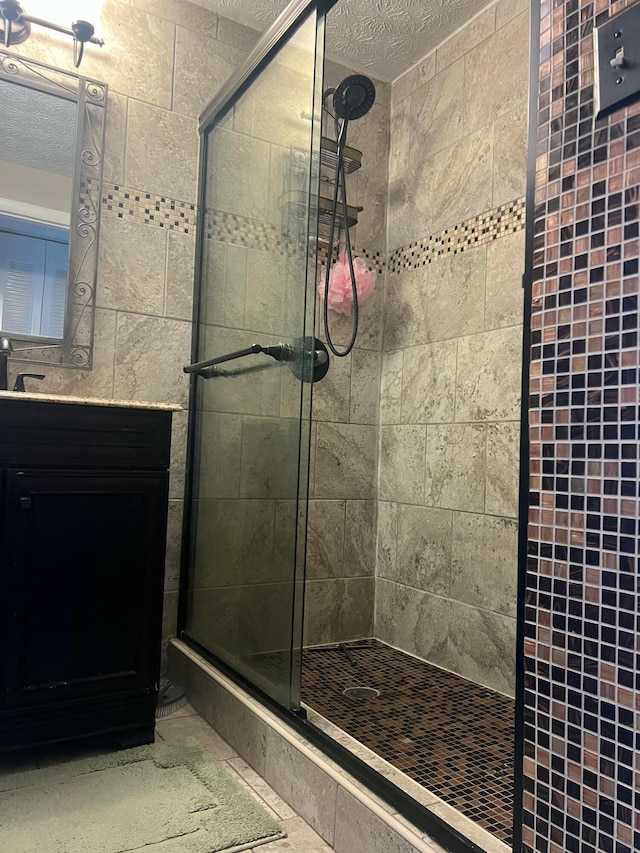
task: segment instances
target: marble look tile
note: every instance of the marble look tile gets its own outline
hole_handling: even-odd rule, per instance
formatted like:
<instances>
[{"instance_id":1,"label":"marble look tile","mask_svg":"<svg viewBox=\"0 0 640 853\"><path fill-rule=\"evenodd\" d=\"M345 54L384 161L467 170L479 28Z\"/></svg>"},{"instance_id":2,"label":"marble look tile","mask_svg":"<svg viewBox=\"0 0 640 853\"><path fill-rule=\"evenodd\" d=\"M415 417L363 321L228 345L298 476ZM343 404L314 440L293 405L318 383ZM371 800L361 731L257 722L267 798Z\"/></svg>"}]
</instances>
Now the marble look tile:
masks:
<instances>
[{"instance_id":1,"label":"marble look tile","mask_svg":"<svg viewBox=\"0 0 640 853\"><path fill-rule=\"evenodd\" d=\"M350 413L349 419L351 423L376 424L378 420L381 358L380 353L367 350L353 349L351 356L351 374Z\"/></svg>"},{"instance_id":2,"label":"marble look tile","mask_svg":"<svg viewBox=\"0 0 640 853\"><path fill-rule=\"evenodd\" d=\"M179 26L176 29L175 66L173 86L173 111L197 118L211 100L214 95L238 67L246 55L245 51L240 50L211 37L203 32Z\"/></svg>"},{"instance_id":3,"label":"marble look tile","mask_svg":"<svg viewBox=\"0 0 640 853\"><path fill-rule=\"evenodd\" d=\"M410 150L411 120L410 98L406 97L394 103L391 110L390 127L389 174L389 179L394 179L408 172L410 166L409 155Z\"/></svg>"},{"instance_id":4,"label":"marble look tile","mask_svg":"<svg viewBox=\"0 0 640 853\"><path fill-rule=\"evenodd\" d=\"M491 243L487 247L486 289L485 300L484 323L487 330L522 324L523 316L524 292L522 286L525 258L525 230L513 234L507 235Z\"/></svg>"},{"instance_id":5,"label":"marble look tile","mask_svg":"<svg viewBox=\"0 0 640 853\"><path fill-rule=\"evenodd\" d=\"M379 497L383 500L387 500L418 504L423 503L424 495L424 483L426 427L418 425L405 425L401 426L381 426L379 485Z\"/></svg>"},{"instance_id":6,"label":"marble look tile","mask_svg":"<svg viewBox=\"0 0 640 853\"><path fill-rule=\"evenodd\" d=\"M376 509L377 501L346 501L344 556L344 575L348 577L371 576L375 574Z\"/></svg>"},{"instance_id":7,"label":"marble look tile","mask_svg":"<svg viewBox=\"0 0 640 853\"><path fill-rule=\"evenodd\" d=\"M395 576L397 545L397 529L400 504L380 500L378 504L377 553L376 576L390 578Z\"/></svg>"},{"instance_id":8,"label":"marble look tile","mask_svg":"<svg viewBox=\"0 0 640 853\"><path fill-rule=\"evenodd\" d=\"M265 771L265 780L303 819L332 846L334 839L335 814L337 783L318 766L277 733L270 729L267 738L267 747Z\"/></svg>"},{"instance_id":9,"label":"marble look tile","mask_svg":"<svg viewBox=\"0 0 640 853\"><path fill-rule=\"evenodd\" d=\"M163 315L163 307L167 232L138 223L134 221L105 216L102 220L100 232L99 257L96 293L97 306L143 314Z\"/></svg>"},{"instance_id":10,"label":"marble look tile","mask_svg":"<svg viewBox=\"0 0 640 853\"><path fill-rule=\"evenodd\" d=\"M203 312L207 323L232 328L245 329L245 300L248 250L244 247L207 239L204 244L203 253L203 266L206 283L203 296Z\"/></svg>"},{"instance_id":11,"label":"marble look tile","mask_svg":"<svg viewBox=\"0 0 640 853\"><path fill-rule=\"evenodd\" d=\"M474 18L461 29L437 48L437 71L439 72L457 60L478 44L482 43L495 32L496 24L496 9L494 4Z\"/></svg>"},{"instance_id":12,"label":"marble look tile","mask_svg":"<svg viewBox=\"0 0 640 853\"><path fill-rule=\"evenodd\" d=\"M424 175L424 187L420 190L415 176L410 172L405 173L390 180L387 211L387 250L392 251L411 242L421 239L431 233L433 220L432 211L432 194L433 180L432 173Z\"/></svg>"},{"instance_id":13,"label":"marble look tile","mask_svg":"<svg viewBox=\"0 0 640 853\"><path fill-rule=\"evenodd\" d=\"M259 775L265 777L268 726L246 706L220 685L218 689L218 699L215 723L216 730Z\"/></svg>"},{"instance_id":14,"label":"marble look tile","mask_svg":"<svg viewBox=\"0 0 640 853\"><path fill-rule=\"evenodd\" d=\"M472 512L482 512L484 508L485 450L485 426L477 424L436 425L427 427L426 446L426 479L424 493L424 503L428 505L464 510Z\"/></svg>"},{"instance_id":15,"label":"marble look tile","mask_svg":"<svg viewBox=\"0 0 640 853\"><path fill-rule=\"evenodd\" d=\"M170 231L167 235L167 259L165 293L165 316L191 321L193 308L195 241L195 236Z\"/></svg>"},{"instance_id":16,"label":"marble look tile","mask_svg":"<svg viewBox=\"0 0 640 853\"><path fill-rule=\"evenodd\" d=\"M456 421L516 420L520 414L521 384L522 335L521 326L487 332L459 339L456 393Z\"/></svg>"},{"instance_id":17,"label":"marble look tile","mask_svg":"<svg viewBox=\"0 0 640 853\"><path fill-rule=\"evenodd\" d=\"M423 346L410 347L404 350L404 357L402 377L401 418L403 424L452 422L454 417L456 362L456 341L452 340Z\"/></svg>"},{"instance_id":18,"label":"marble look tile","mask_svg":"<svg viewBox=\"0 0 640 853\"><path fill-rule=\"evenodd\" d=\"M290 648L292 640L292 589L291 584L292 566L285 566L282 575L287 575L287 579L273 582L268 581L264 582L250 583L238 588L237 620L238 632L238 648L241 659L249 658L251 662L247 664L261 681L267 681L268 689L283 690L283 686L290 675L288 657L281 652ZM260 658L251 660L252 656L278 652L279 667L274 671L273 664L261 662Z\"/></svg>"},{"instance_id":19,"label":"marble look tile","mask_svg":"<svg viewBox=\"0 0 640 853\"><path fill-rule=\"evenodd\" d=\"M311 139L311 123L303 117L302 113L313 113L313 58L310 54L300 54L300 60L292 68L276 60L271 63L266 71L252 84L251 91L254 103L252 134L256 139L274 143L281 146L308 149ZM286 62L287 51L286 47L280 58Z\"/></svg>"},{"instance_id":20,"label":"marble look tile","mask_svg":"<svg viewBox=\"0 0 640 853\"><path fill-rule=\"evenodd\" d=\"M286 838L250 849L263 853L332 853L333 848L324 843L321 837L311 829L309 825L301 818L298 817L281 822L281 827L287 834Z\"/></svg>"},{"instance_id":21,"label":"marble look tile","mask_svg":"<svg viewBox=\"0 0 640 853\"><path fill-rule=\"evenodd\" d=\"M447 599L384 579L379 577L377 583L375 636L382 641L422 658L436 665L448 666L449 599Z\"/></svg>"},{"instance_id":22,"label":"marble look tile","mask_svg":"<svg viewBox=\"0 0 640 853\"><path fill-rule=\"evenodd\" d=\"M103 181L119 185L124 184L125 147L127 112L128 103L126 98L109 90L106 116L104 154Z\"/></svg>"},{"instance_id":23,"label":"marble look tile","mask_svg":"<svg viewBox=\"0 0 640 853\"><path fill-rule=\"evenodd\" d=\"M245 416L243 420L242 433L242 461L240 479L240 496L251 498L266 498L283 500L296 497L298 482L299 432L299 421L295 419L288 419Z\"/></svg>"},{"instance_id":24,"label":"marble look tile","mask_svg":"<svg viewBox=\"0 0 640 853\"><path fill-rule=\"evenodd\" d=\"M383 353L382 360L381 388L380 399L380 424L398 424L401 420L402 385L403 371L403 350L391 353Z\"/></svg>"},{"instance_id":25,"label":"marble look tile","mask_svg":"<svg viewBox=\"0 0 640 853\"><path fill-rule=\"evenodd\" d=\"M181 368L189 362L191 341L191 324L186 322L134 314L119 313L117 323L117 338L116 349L118 356L115 364L114 383L114 394L118 399L143 400L154 402L174 402L186 407L188 394L188 380ZM164 365L162 371L158 370L158 364Z\"/></svg>"},{"instance_id":26,"label":"marble look tile","mask_svg":"<svg viewBox=\"0 0 640 853\"><path fill-rule=\"evenodd\" d=\"M374 599L374 577L318 580L309 580L306 585L305 600L305 645L322 645L370 637L373 633Z\"/></svg>"},{"instance_id":27,"label":"marble look tile","mask_svg":"<svg viewBox=\"0 0 640 853\"><path fill-rule=\"evenodd\" d=\"M196 123L194 119L164 110L139 101L130 100L129 105L125 175L126 185L142 189L146 192L189 202L195 202L197 186L196 176L197 172L198 138Z\"/></svg>"},{"instance_id":28,"label":"marble look tile","mask_svg":"<svg viewBox=\"0 0 640 853\"><path fill-rule=\"evenodd\" d=\"M167 668L167 656L166 647L169 641L176 636L177 631L178 591L164 592L163 599L161 661L160 667L162 675L166 674Z\"/></svg>"},{"instance_id":29,"label":"marble look tile","mask_svg":"<svg viewBox=\"0 0 640 853\"><path fill-rule=\"evenodd\" d=\"M391 580L442 596L449 596L451 569L451 536L452 512L445 510L405 505L401 505L398 512L397 541L397 554L394 574L386 576Z\"/></svg>"},{"instance_id":30,"label":"marble look tile","mask_svg":"<svg viewBox=\"0 0 640 853\"><path fill-rule=\"evenodd\" d=\"M521 14L530 11L530 0L498 0L496 7L496 30L502 27L507 23Z\"/></svg>"},{"instance_id":31,"label":"marble look tile","mask_svg":"<svg viewBox=\"0 0 640 853\"><path fill-rule=\"evenodd\" d=\"M314 421L329 421L345 423L349 423L352 361L353 353L343 358L331 358L329 371L322 381L316 384L313 389L312 413Z\"/></svg>"},{"instance_id":32,"label":"marble look tile","mask_svg":"<svg viewBox=\"0 0 640 853\"><path fill-rule=\"evenodd\" d=\"M492 125L463 138L460 142L440 151L433 157L432 226L433 232L437 232L480 213L492 207L493 145Z\"/></svg>"},{"instance_id":33,"label":"marble look tile","mask_svg":"<svg viewBox=\"0 0 640 853\"><path fill-rule=\"evenodd\" d=\"M390 116L388 105L376 102L368 113L361 119L350 124L348 144L363 152L363 165L367 175L381 179L385 181L388 179L389 165Z\"/></svg>"},{"instance_id":34,"label":"marble look tile","mask_svg":"<svg viewBox=\"0 0 640 853\"><path fill-rule=\"evenodd\" d=\"M398 103L411 95L414 90L425 83L435 75L436 71L436 51L433 51L416 65L392 83L392 109Z\"/></svg>"},{"instance_id":35,"label":"marble look tile","mask_svg":"<svg viewBox=\"0 0 640 853\"><path fill-rule=\"evenodd\" d=\"M503 26L500 30L467 53L465 57L465 101L464 122L465 132L473 132L493 121L498 116L519 108L527 102L529 45L529 13L525 12Z\"/></svg>"},{"instance_id":36,"label":"marble look tile","mask_svg":"<svg viewBox=\"0 0 640 853\"><path fill-rule=\"evenodd\" d=\"M517 421L487 425L487 462L485 492L485 512L501 516L518 517L519 489L518 491L519 475L520 425Z\"/></svg>"},{"instance_id":37,"label":"marble look tile","mask_svg":"<svg viewBox=\"0 0 640 853\"><path fill-rule=\"evenodd\" d=\"M357 348L377 351L381 350L385 275L378 275L372 295L359 309L359 328L357 338ZM332 340L339 349L344 349L350 340L352 334L353 322L353 314L343 315L329 311L329 326ZM325 340L326 338L322 317L322 303L318 301L318 336Z\"/></svg>"},{"instance_id":38,"label":"marble look tile","mask_svg":"<svg viewBox=\"0 0 640 853\"><path fill-rule=\"evenodd\" d=\"M257 332L278 335L287 334L285 311L289 295L288 291L287 256L248 248L246 255L245 315L243 328ZM229 254L226 274L229 281L228 287L234 287L234 263ZM299 296L295 308L301 308ZM298 329L302 323L300 319Z\"/></svg>"},{"instance_id":39,"label":"marble look tile","mask_svg":"<svg viewBox=\"0 0 640 853\"><path fill-rule=\"evenodd\" d=\"M386 179L371 176L363 170L357 173L357 188L355 196L355 203L365 209L358 215L357 236L357 245L363 246L372 251L384 252L386 244L386 214L388 183ZM353 194L349 194L349 204L354 197Z\"/></svg>"},{"instance_id":40,"label":"marble look tile","mask_svg":"<svg viewBox=\"0 0 640 853\"><path fill-rule=\"evenodd\" d=\"M201 476L199 483L199 499L239 498L242 443L242 417L238 415L203 411L200 415L200 438L199 445Z\"/></svg>"},{"instance_id":41,"label":"marble look tile","mask_svg":"<svg viewBox=\"0 0 640 853\"><path fill-rule=\"evenodd\" d=\"M464 677L495 690L513 696L515 689L515 666L516 620L506 616L462 604L452 600L449 628L449 646L450 668Z\"/></svg>"},{"instance_id":42,"label":"marble look tile","mask_svg":"<svg viewBox=\"0 0 640 853\"><path fill-rule=\"evenodd\" d=\"M216 760L221 761L235 758L236 752L207 722L197 715L193 716L161 719L156 722L156 729L164 741L170 743L180 742L185 739L194 739L206 749L207 755Z\"/></svg>"},{"instance_id":43,"label":"marble look tile","mask_svg":"<svg viewBox=\"0 0 640 853\"><path fill-rule=\"evenodd\" d=\"M401 274L389 274L387 280L384 316L384 349L386 352L427 342L429 312L432 308L428 283L429 272L425 266L417 269L405 271Z\"/></svg>"},{"instance_id":44,"label":"marble look tile","mask_svg":"<svg viewBox=\"0 0 640 853\"><path fill-rule=\"evenodd\" d=\"M306 578L310 579L343 577L343 563L345 526L345 501L341 500L328 501L324 500L310 500L308 510Z\"/></svg>"},{"instance_id":45,"label":"marble look tile","mask_svg":"<svg viewBox=\"0 0 640 853\"><path fill-rule=\"evenodd\" d=\"M194 562L194 585L209 588L282 580L291 571L283 566L274 566L274 538L275 506L272 500L220 500L200 499L196 509L199 534L195 545Z\"/></svg>"},{"instance_id":46,"label":"marble look tile","mask_svg":"<svg viewBox=\"0 0 640 853\"><path fill-rule=\"evenodd\" d=\"M464 76L464 62L461 58L413 92L410 98L410 115L409 122L411 139L409 160L411 170L425 158L459 141L462 135L463 94Z\"/></svg>"},{"instance_id":47,"label":"marble look tile","mask_svg":"<svg viewBox=\"0 0 640 853\"><path fill-rule=\"evenodd\" d=\"M203 647L215 654L238 657L240 653L239 638L240 587L218 587L209 588L196 587L197 593L193 598L189 616L189 635ZM216 719L214 724L221 730Z\"/></svg>"},{"instance_id":48,"label":"marble look tile","mask_svg":"<svg viewBox=\"0 0 640 853\"><path fill-rule=\"evenodd\" d=\"M527 156L527 135L528 125L527 102L525 98L522 103L509 112L498 115L494 123L494 162L493 185L493 206L499 206L526 194Z\"/></svg>"},{"instance_id":49,"label":"marble look tile","mask_svg":"<svg viewBox=\"0 0 640 853\"><path fill-rule=\"evenodd\" d=\"M177 591L179 586L181 548L182 537L183 501L177 500L170 500L168 506L166 547L164 592Z\"/></svg>"},{"instance_id":50,"label":"marble look tile","mask_svg":"<svg viewBox=\"0 0 640 853\"><path fill-rule=\"evenodd\" d=\"M185 490L186 452L186 441L188 418L188 411L173 413L172 421L171 452L169 487L169 495L171 499L183 499Z\"/></svg>"},{"instance_id":51,"label":"marble look tile","mask_svg":"<svg viewBox=\"0 0 640 853\"><path fill-rule=\"evenodd\" d=\"M169 109L171 105L171 89L173 70L174 24L162 18L135 7L128 7L118 2L106 2L103 7L100 25L96 28L105 41L105 48L99 49L90 45L85 52L82 65L82 74L90 78L105 81L111 89L125 96ZM65 54L71 55L65 43Z\"/></svg>"},{"instance_id":52,"label":"marble look tile","mask_svg":"<svg viewBox=\"0 0 640 853\"><path fill-rule=\"evenodd\" d=\"M453 512L451 576L451 598L485 609L495 611L515 618L517 593L517 524L515 520L468 513Z\"/></svg>"},{"instance_id":53,"label":"marble look tile","mask_svg":"<svg viewBox=\"0 0 640 853\"><path fill-rule=\"evenodd\" d=\"M365 850L369 853L415 853L415 847L402 836L397 833L385 822L344 789L341 786L338 790L334 850L338 853L352 853Z\"/></svg>"},{"instance_id":54,"label":"marble look tile","mask_svg":"<svg viewBox=\"0 0 640 853\"><path fill-rule=\"evenodd\" d=\"M294 810L290 808L286 802L280 798L259 774L258 774L245 762L239 758L231 758L228 762L231 766L245 781L250 787L270 808L276 815L277 819L282 820L290 820L296 817Z\"/></svg>"},{"instance_id":55,"label":"marble look tile","mask_svg":"<svg viewBox=\"0 0 640 853\"><path fill-rule=\"evenodd\" d=\"M268 221L269 205L269 171L270 147L267 143L221 127L216 130L217 145L212 146L209 159L210 174L215 176L215 183L212 187L211 206L218 210L258 220L263 222ZM239 162L244 164L243 169L238 169Z\"/></svg>"},{"instance_id":56,"label":"marble look tile","mask_svg":"<svg viewBox=\"0 0 640 853\"><path fill-rule=\"evenodd\" d=\"M221 15L218 22L217 39L220 41L247 52L253 49L261 34L260 32Z\"/></svg>"},{"instance_id":57,"label":"marble look tile","mask_svg":"<svg viewBox=\"0 0 640 853\"><path fill-rule=\"evenodd\" d=\"M218 15L213 11L192 3L185 3L185 0L131 0L131 7L141 9L152 14L211 36L215 38L218 28Z\"/></svg>"},{"instance_id":58,"label":"marble look tile","mask_svg":"<svg viewBox=\"0 0 640 853\"><path fill-rule=\"evenodd\" d=\"M427 283L427 309L424 327L424 340L431 342L470 334L483 331L483 321L485 290L486 247L477 247L456 255L445 256L437 259L429 267Z\"/></svg>"},{"instance_id":59,"label":"marble look tile","mask_svg":"<svg viewBox=\"0 0 640 853\"><path fill-rule=\"evenodd\" d=\"M369 499L374 498L376 461L376 430L375 426L325 423L319 423L317 427L315 490L315 498L336 498Z\"/></svg>"}]
</instances>

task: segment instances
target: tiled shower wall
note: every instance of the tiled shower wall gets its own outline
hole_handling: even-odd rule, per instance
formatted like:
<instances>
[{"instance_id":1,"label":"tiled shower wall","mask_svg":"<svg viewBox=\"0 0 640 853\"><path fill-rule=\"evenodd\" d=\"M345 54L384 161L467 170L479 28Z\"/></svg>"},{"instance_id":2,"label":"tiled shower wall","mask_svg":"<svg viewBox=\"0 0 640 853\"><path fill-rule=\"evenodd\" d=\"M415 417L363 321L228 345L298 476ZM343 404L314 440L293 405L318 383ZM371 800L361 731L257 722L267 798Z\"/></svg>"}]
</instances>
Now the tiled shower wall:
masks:
<instances>
[{"instance_id":1,"label":"tiled shower wall","mask_svg":"<svg viewBox=\"0 0 640 853\"><path fill-rule=\"evenodd\" d=\"M528 4L504 0L489 7L392 86L388 236L389 266L384 306L384 321L375 632L378 638L489 687L512 694L515 686L514 664L517 557L517 481L520 399L522 298L521 279L524 267L523 197L525 193L529 23Z\"/></svg>"},{"instance_id":2,"label":"tiled shower wall","mask_svg":"<svg viewBox=\"0 0 640 853\"><path fill-rule=\"evenodd\" d=\"M109 84L98 278L94 365L90 372L45 367L46 378L38 390L103 398L175 402L187 405L188 384L181 368L190 358L195 209L198 141L196 117L256 41L254 32L198 6L172 0L106 0L99 29L106 42L104 49L88 45L80 72ZM165 596L164 637L175 636L187 412L174 414L173 451ZM12 51L73 72L71 41L35 27L29 40ZM27 369L25 364L13 362L12 371Z\"/></svg>"},{"instance_id":3,"label":"tiled shower wall","mask_svg":"<svg viewBox=\"0 0 640 853\"><path fill-rule=\"evenodd\" d=\"M629 4L606 0L541 3L537 107L537 130L529 413L530 435L530 497L525 612L525 727L523 851L553 853L629 852L640 849L638 734L638 325L640 190L640 103L618 111L605 120L594 121L594 72L593 27Z\"/></svg>"}]
</instances>

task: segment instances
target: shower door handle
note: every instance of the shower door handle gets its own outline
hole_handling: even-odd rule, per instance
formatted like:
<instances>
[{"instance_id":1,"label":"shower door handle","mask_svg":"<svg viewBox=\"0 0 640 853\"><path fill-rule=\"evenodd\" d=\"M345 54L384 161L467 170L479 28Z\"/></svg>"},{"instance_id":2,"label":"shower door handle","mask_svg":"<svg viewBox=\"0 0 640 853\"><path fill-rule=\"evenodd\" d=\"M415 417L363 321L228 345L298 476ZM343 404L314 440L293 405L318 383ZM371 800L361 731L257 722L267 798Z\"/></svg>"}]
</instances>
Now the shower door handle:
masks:
<instances>
[{"instance_id":1,"label":"shower door handle","mask_svg":"<svg viewBox=\"0 0 640 853\"><path fill-rule=\"evenodd\" d=\"M211 378L217 375L225 375L215 370L216 365L255 354L263 353L269 355L276 361L291 361L295 356L295 352L293 348L287 344L281 343L268 346L263 346L255 342L248 348L213 358L194 363L183 368L184 373L189 374L194 373L204 378Z\"/></svg>"}]
</instances>

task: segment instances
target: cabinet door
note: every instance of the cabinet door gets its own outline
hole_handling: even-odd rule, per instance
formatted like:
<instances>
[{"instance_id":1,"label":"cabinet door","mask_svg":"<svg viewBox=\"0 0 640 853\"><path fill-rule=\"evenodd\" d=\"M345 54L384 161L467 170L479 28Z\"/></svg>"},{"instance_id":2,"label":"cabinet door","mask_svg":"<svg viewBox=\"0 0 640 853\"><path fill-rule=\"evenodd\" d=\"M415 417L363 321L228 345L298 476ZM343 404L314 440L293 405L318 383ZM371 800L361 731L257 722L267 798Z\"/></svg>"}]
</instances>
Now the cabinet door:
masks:
<instances>
[{"instance_id":1,"label":"cabinet door","mask_svg":"<svg viewBox=\"0 0 640 853\"><path fill-rule=\"evenodd\" d=\"M5 471L3 526L0 569L0 604L2 639L0 658L0 706L6 709L82 698L121 691L154 691L157 682L160 646L167 501L167 474L110 475L103 473L51 471Z\"/></svg>"}]
</instances>

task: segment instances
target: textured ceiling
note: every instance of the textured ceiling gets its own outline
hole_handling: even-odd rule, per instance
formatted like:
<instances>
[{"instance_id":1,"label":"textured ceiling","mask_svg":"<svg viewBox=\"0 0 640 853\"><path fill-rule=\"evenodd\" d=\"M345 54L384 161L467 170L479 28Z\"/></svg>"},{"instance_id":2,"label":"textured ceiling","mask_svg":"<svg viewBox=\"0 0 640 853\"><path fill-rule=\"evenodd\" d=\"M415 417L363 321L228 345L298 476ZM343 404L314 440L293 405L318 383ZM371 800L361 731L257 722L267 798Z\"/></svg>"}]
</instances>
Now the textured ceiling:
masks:
<instances>
[{"instance_id":1,"label":"textured ceiling","mask_svg":"<svg viewBox=\"0 0 640 853\"><path fill-rule=\"evenodd\" d=\"M0 159L16 164L69 176L73 175L76 125L76 104L61 98L34 90L11 82L0 81L0 115L3 119L0 137Z\"/></svg>"},{"instance_id":2,"label":"textured ceiling","mask_svg":"<svg viewBox=\"0 0 640 853\"><path fill-rule=\"evenodd\" d=\"M392 81L432 50L490 2L490 0L340 0L327 17L327 54L355 69L366 71L379 79ZM192 0L197 4L214 10L245 25L264 30L287 5L287 0Z\"/></svg>"}]
</instances>

